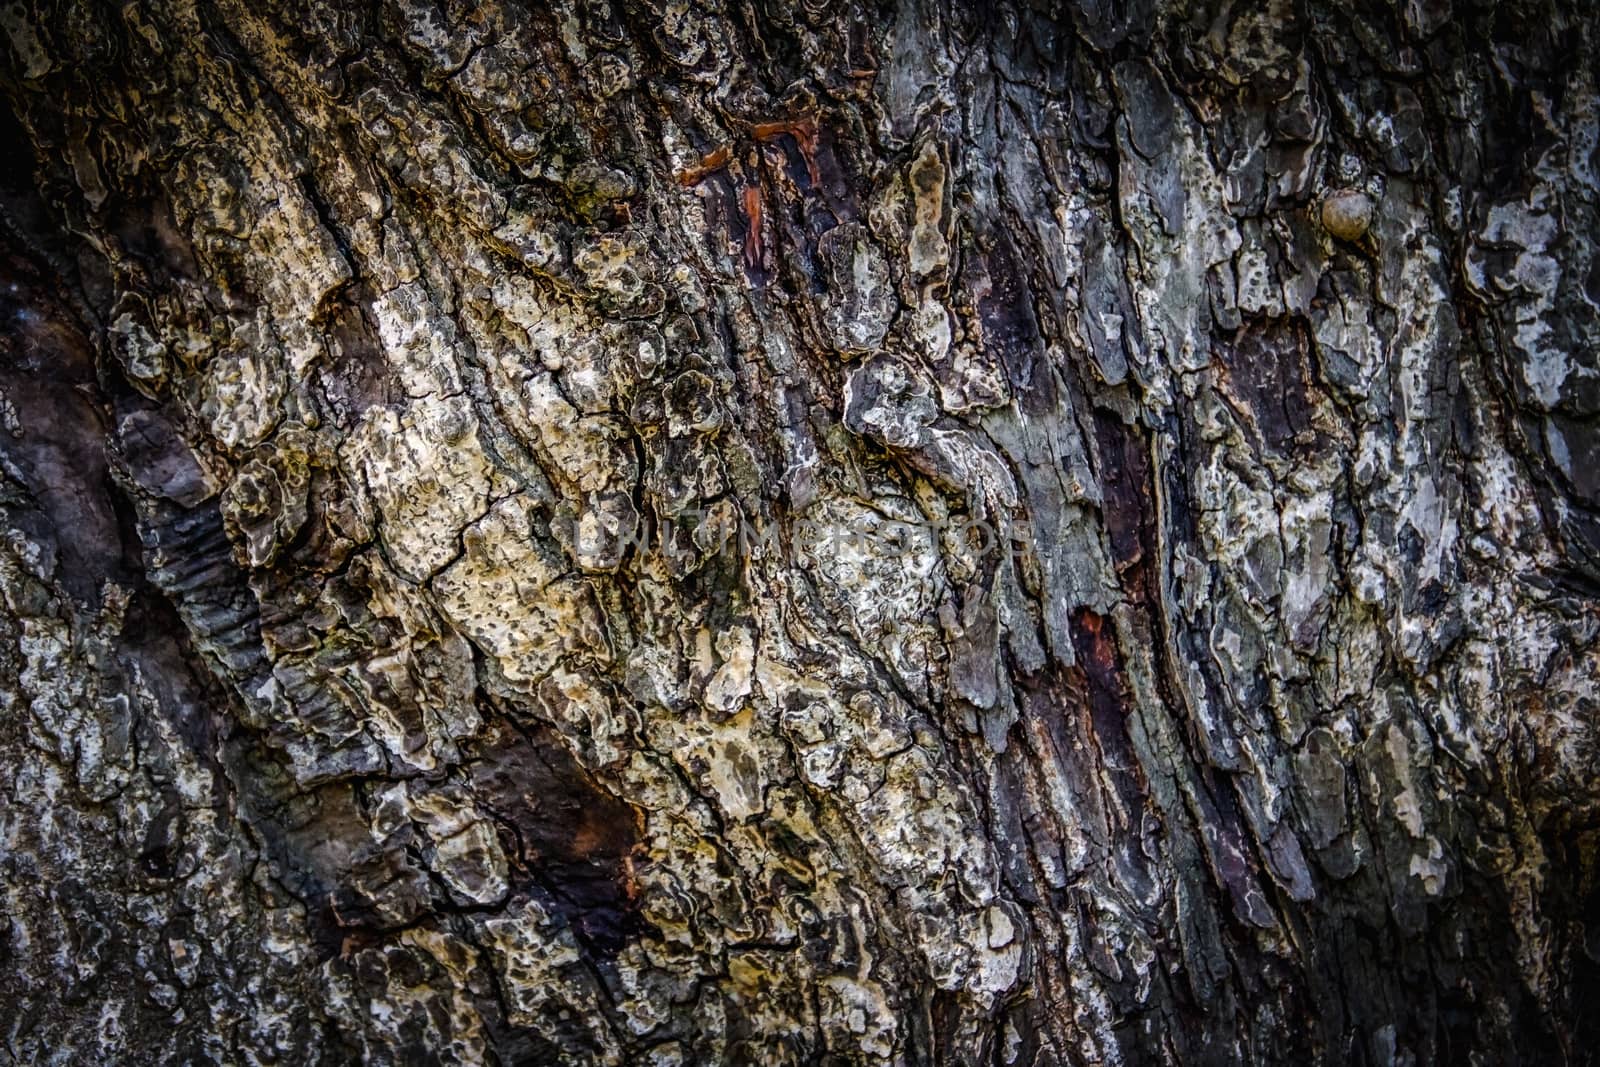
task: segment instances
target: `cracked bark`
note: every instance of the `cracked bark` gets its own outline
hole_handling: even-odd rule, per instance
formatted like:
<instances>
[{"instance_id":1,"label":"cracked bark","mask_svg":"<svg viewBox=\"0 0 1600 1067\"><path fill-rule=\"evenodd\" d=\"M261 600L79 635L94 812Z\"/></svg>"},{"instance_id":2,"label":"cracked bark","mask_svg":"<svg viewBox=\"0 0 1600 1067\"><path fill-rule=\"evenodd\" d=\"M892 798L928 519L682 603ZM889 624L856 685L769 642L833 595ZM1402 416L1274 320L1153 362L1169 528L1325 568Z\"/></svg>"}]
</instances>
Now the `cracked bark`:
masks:
<instances>
[{"instance_id":1,"label":"cracked bark","mask_svg":"<svg viewBox=\"0 0 1600 1067\"><path fill-rule=\"evenodd\" d=\"M961 5L554 3L247 4L234 0L9 5L0 240L0 782L8 1057L22 1063L1591 1063L1597 1042L1595 691L1600 565L1596 16L1580 1L1477 3Z\"/></svg>"}]
</instances>

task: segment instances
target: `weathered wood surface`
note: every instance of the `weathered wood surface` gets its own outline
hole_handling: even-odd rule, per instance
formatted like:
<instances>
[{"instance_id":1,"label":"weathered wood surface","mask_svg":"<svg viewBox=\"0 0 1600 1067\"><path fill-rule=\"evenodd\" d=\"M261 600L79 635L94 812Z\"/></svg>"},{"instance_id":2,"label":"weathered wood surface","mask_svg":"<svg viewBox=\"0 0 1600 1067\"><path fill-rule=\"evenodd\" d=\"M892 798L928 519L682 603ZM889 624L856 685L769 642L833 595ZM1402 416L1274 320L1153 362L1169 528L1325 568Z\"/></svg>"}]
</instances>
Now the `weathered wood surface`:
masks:
<instances>
[{"instance_id":1,"label":"weathered wood surface","mask_svg":"<svg viewBox=\"0 0 1600 1067\"><path fill-rule=\"evenodd\" d=\"M18 1063L1592 1063L1600 1036L1596 646L1600 581L1600 115L1597 16L1588 2L963 4L382 2L18 2L4 8L7 173L0 191L0 830L2 1047Z\"/></svg>"}]
</instances>

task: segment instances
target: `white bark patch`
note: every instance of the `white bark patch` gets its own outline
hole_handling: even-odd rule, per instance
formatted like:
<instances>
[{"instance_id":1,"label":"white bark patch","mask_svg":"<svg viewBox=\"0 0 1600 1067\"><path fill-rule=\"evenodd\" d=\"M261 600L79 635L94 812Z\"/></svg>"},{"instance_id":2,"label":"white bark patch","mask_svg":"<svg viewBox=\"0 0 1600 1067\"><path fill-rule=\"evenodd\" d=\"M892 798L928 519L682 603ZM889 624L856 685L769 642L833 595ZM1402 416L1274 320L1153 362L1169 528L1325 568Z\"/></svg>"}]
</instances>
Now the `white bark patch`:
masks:
<instances>
[{"instance_id":1,"label":"white bark patch","mask_svg":"<svg viewBox=\"0 0 1600 1067\"><path fill-rule=\"evenodd\" d=\"M390 558L401 573L415 582L427 578L457 555L459 532L484 512L491 486L491 467L476 439L477 421L469 402L459 396L446 399L428 397L399 413L388 409L372 409L347 445L347 462L364 473L369 494L379 513L379 529Z\"/></svg>"},{"instance_id":2,"label":"white bark patch","mask_svg":"<svg viewBox=\"0 0 1600 1067\"><path fill-rule=\"evenodd\" d=\"M562 577L563 569L552 555L538 550L530 540L531 519L522 498L512 497L500 502L461 536L465 549L460 558L436 576L431 584L441 608L455 625L496 662L508 681L525 685L541 680L568 652L599 652L604 639L588 587L581 579Z\"/></svg>"}]
</instances>

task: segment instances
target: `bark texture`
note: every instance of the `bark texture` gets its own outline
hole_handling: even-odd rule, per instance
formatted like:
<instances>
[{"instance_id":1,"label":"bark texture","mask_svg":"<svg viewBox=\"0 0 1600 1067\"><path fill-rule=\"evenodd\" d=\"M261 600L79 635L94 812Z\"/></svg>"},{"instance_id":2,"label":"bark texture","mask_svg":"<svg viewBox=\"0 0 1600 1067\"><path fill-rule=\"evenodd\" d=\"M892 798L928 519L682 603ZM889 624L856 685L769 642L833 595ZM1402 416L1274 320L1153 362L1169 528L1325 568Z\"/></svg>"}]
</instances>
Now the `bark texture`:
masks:
<instances>
[{"instance_id":1,"label":"bark texture","mask_svg":"<svg viewBox=\"0 0 1600 1067\"><path fill-rule=\"evenodd\" d=\"M969 1064L1593 1062L1600 1044L1596 643L1600 619L1600 115L1597 16L1586 0L1425 0L830 4L808 0L393 0L16 2L4 6L7 175L0 190L0 835L3 1044L13 1063Z\"/></svg>"}]
</instances>

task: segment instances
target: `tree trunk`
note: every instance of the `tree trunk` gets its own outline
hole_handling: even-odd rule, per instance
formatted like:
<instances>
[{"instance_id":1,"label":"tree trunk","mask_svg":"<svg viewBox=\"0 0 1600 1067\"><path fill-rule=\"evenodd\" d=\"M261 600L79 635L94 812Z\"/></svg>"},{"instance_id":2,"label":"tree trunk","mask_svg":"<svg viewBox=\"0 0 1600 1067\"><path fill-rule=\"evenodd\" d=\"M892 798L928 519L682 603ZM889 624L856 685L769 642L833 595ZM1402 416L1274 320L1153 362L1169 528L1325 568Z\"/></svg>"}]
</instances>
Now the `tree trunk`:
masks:
<instances>
[{"instance_id":1,"label":"tree trunk","mask_svg":"<svg viewBox=\"0 0 1600 1067\"><path fill-rule=\"evenodd\" d=\"M1229 3L906 0L897 6L646 0L324 3L32 1L8 5L3 218L0 385L0 857L5 879L4 1047L17 1063L975 1064L1596 1062L1600 976L1596 690L1600 628L1600 113L1597 17L1585 0Z\"/></svg>"}]
</instances>

